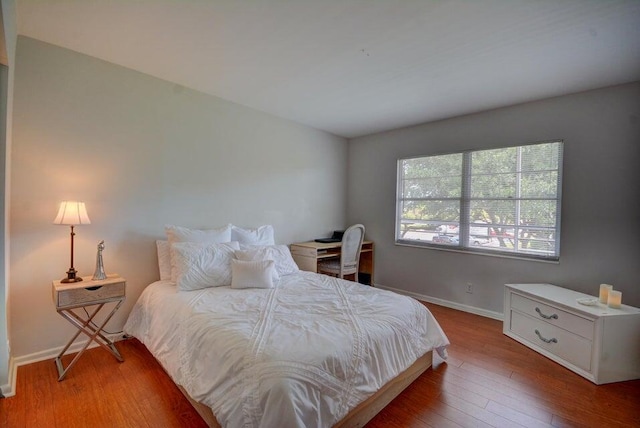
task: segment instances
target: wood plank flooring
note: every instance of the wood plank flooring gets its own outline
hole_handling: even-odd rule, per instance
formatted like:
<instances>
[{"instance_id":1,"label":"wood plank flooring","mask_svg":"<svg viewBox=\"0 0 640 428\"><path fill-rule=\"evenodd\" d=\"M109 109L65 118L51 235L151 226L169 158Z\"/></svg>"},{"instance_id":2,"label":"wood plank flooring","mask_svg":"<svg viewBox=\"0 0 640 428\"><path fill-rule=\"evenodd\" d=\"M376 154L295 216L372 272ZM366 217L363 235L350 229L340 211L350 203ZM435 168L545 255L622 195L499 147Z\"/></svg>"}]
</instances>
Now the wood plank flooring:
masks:
<instances>
[{"instance_id":1,"label":"wood plank flooring","mask_svg":"<svg viewBox=\"0 0 640 428\"><path fill-rule=\"evenodd\" d=\"M433 370L429 370L411 385L368 424L367 428L434 427L640 427L640 380L597 386L503 335L501 322L439 306L427 304L451 340L448 362ZM64 381L58 383L53 359L19 367L16 396L0 400L0 427L205 427L203 421L144 347L135 339L116 344L126 362L119 363L101 348L94 348L83 355ZM73 356L65 356L66 365Z\"/></svg>"}]
</instances>

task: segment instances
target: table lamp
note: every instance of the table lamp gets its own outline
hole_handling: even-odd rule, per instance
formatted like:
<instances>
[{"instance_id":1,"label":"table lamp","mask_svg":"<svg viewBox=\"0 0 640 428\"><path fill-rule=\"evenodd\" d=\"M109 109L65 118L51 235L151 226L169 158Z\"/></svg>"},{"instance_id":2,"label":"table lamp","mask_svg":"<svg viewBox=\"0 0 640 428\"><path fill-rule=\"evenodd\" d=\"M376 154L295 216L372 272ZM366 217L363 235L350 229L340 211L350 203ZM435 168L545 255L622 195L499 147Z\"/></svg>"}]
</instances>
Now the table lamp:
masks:
<instances>
[{"instance_id":1,"label":"table lamp","mask_svg":"<svg viewBox=\"0 0 640 428\"><path fill-rule=\"evenodd\" d=\"M74 226L79 225L90 224L90 220L88 216L84 202L68 201L63 201L60 205L59 211L53 223L57 225L69 225L71 228L71 266L67 273L67 277L61 280L62 283L72 283L82 281L82 277L76 276L77 272L74 268L74 238L75 234L74 230Z\"/></svg>"}]
</instances>

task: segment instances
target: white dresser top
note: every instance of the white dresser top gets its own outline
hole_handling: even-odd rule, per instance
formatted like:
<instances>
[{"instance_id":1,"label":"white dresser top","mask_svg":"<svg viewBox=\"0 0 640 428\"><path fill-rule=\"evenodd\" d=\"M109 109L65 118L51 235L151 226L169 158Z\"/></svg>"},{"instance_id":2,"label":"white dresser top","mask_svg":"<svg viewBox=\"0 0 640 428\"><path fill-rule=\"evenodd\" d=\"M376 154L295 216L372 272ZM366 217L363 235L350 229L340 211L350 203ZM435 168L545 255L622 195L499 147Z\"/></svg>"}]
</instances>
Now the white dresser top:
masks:
<instances>
[{"instance_id":1,"label":"white dresser top","mask_svg":"<svg viewBox=\"0 0 640 428\"><path fill-rule=\"evenodd\" d=\"M635 314L640 314L640 309L623 304L620 309L609 308L606 304L598 303L593 306L584 305L577 303L577 299L586 298L596 298L598 297L549 284L504 284L508 287L522 292L522 293L548 301L552 301L586 314L598 316L617 316Z\"/></svg>"}]
</instances>

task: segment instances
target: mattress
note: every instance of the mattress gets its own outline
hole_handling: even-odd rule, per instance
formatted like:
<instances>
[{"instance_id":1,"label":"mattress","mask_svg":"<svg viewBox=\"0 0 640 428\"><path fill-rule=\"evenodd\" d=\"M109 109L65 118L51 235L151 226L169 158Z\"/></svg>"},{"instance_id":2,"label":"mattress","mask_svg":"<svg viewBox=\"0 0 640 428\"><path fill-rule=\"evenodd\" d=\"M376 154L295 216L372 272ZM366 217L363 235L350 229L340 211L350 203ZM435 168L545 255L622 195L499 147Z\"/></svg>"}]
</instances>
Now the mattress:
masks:
<instances>
[{"instance_id":1,"label":"mattress","mask_svg":"<svg viewBox=\"0 0 640 428\"><path fill-rule=\"evenodd\" d=\"M329 427L341 420L347 413L431 349L445 359L448 339L430 312L416 300L387 291L323 275L301 271L281 278L277 287L270 289L236 289L218 287L180 293L173 282L159 281L147 286L134 306L124 328L126 333L139 339L162 365L175 382L184 388L192 398L210 407L222 427Z\"/></svg>"}]
</instances>

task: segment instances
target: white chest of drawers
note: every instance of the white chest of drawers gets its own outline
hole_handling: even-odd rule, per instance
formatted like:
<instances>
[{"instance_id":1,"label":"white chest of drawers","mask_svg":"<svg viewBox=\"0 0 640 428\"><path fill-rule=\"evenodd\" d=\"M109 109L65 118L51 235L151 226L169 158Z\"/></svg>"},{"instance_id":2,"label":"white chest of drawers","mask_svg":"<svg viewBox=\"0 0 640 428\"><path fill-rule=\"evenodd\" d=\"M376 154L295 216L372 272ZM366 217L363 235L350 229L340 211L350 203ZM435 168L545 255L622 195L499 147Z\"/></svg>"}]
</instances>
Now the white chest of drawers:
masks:
<instances>
[{"instance_id":1,"label":"white chest of drawers","mask_svg":"<svg viewBox=\"0 0 640 428\"><path fill-rule=\"evenodd\" d=\"M504 300L504 318L503 333L591 381L598 384L622 381L640 378L640 309L624 305L619 309L612 309L603 304L588 306L578 304L576 299L594 297L585 294L548 284L506 284Z\"/></svg>"}]
</instances>

